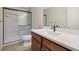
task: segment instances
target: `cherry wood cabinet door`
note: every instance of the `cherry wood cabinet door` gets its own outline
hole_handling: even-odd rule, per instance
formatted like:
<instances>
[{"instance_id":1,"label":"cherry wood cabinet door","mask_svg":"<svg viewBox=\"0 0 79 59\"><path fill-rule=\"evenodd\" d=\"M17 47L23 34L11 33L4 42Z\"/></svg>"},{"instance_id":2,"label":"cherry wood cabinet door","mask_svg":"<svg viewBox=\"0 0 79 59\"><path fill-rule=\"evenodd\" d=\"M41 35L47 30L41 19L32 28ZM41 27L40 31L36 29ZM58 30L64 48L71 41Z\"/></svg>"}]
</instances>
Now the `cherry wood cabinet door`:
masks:
<instances>
[{"instance_id":1,"label":"cherry wood cabinet door","mask_svg":"<svg viewBox=\"0 0 79 59\"><path fill-rule=\"evenodd\" d=\"M32 39L32 51L41 51L41 43L35 39L33 37Z\"/></svg>"}]
</instances>

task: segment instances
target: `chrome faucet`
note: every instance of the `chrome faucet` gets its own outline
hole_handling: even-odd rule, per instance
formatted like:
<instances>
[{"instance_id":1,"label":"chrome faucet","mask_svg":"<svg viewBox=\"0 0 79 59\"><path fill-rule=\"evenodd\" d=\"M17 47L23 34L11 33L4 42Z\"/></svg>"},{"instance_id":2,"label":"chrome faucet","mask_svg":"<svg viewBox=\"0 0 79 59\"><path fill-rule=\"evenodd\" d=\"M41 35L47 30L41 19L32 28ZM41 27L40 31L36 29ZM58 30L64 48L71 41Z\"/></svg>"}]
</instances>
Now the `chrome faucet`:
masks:
<instances>
[{"instance_id":1,"label":"chrome faucet","mask_svg":"<svg viewBox=\"0 0 79 59\"><path fill-rule=\"evenodd\" d=\"M56 29L56 26L53 26L53 30L55 33Z\"/></svg>"},{"instance_id":2,"label":"chrome faucet","mask_svg":"<svg viewBox=\"0 0 79 59\"><path fill-rule=\"evenodd\" d=\"M53 29L54 33L56 31L56 27L58 28L60 26L56 25L58 26L53 26L54 27L50 29Z\"/></svg>"}]
</instances>

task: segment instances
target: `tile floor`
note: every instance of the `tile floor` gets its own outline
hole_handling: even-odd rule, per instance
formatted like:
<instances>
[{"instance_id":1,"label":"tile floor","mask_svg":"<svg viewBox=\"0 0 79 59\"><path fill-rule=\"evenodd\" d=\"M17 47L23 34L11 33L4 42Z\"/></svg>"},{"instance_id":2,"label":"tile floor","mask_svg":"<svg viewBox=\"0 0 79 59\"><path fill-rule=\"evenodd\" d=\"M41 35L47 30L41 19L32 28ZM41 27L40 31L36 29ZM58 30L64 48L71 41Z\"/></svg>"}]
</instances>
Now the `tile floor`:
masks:
<instances>
[{"instance_id":1,"label":"tile floor","mask_svg":"<svg viewBox=\"0 0 79 59\"><path fill-rule=\"evenodd\" d=\"M31 48L29 47L27 48L23 47L23 42L18 42L20 43L17 43L5 46L2 48L2 51L31 51Z\"/></svg>"}]
</instances>

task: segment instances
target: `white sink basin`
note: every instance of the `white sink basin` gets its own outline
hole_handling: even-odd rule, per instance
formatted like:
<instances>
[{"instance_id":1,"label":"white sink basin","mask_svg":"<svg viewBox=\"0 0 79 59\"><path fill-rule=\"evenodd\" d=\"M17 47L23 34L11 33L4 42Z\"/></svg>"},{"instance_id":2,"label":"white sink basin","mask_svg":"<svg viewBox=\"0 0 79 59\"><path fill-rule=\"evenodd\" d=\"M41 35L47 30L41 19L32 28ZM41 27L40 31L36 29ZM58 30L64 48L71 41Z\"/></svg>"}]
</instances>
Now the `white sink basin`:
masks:
<instances>
[{"instance_id":1,"label":"white sink basin","mask_svg":"<svg viewBox=\"0 0 79 59\"><path fill-rule=\"evenodd\" d=\"M45 35L54 36L58 36L63 34L61 32L57 32L49 31L43 31L45 32L41 32L44 33Z\"/></svg>"}]
</instances>

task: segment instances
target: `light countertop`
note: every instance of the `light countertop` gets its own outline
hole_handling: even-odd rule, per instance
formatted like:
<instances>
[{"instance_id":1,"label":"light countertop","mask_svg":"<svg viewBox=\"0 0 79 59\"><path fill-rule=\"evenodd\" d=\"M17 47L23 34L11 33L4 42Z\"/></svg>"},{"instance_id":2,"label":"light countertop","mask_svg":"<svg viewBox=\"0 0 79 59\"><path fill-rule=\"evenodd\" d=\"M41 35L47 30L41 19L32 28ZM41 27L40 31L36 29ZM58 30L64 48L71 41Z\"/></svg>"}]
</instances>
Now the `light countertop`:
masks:
<instances>
[{"instance_id":1,"label":"light countertop","mask_svg":"<svg viewBox=\"0 0 79 59\"><path fill-rule=\"evenodd\" d=\"M62 46L74 51L78 51L79 49L79 36L77 35L75 35L67 33L61 32L63 34L53 37L55 36L52 36L48 35L42 32L47 31L53 31L50 29L32 29L32 33L33 32L39 35L52 41Z\"/></svg>"}]
</instances>

